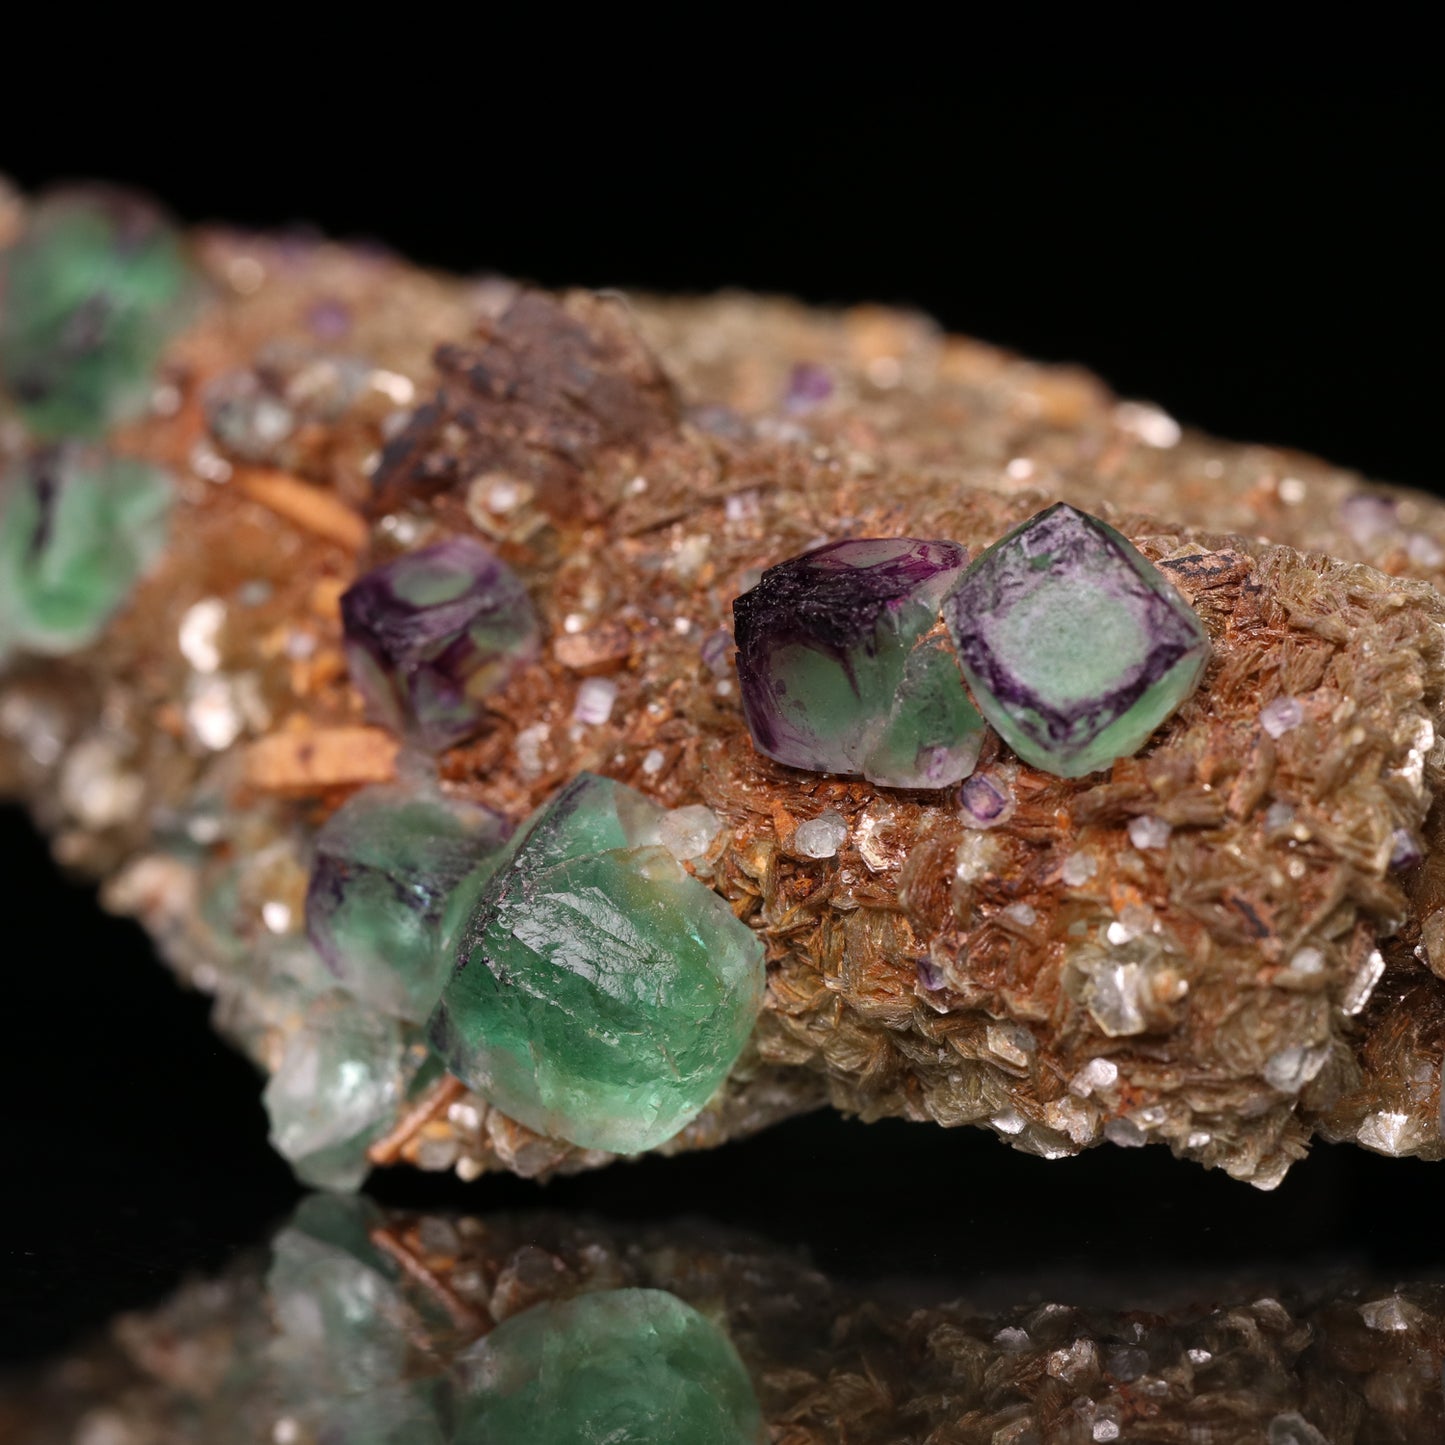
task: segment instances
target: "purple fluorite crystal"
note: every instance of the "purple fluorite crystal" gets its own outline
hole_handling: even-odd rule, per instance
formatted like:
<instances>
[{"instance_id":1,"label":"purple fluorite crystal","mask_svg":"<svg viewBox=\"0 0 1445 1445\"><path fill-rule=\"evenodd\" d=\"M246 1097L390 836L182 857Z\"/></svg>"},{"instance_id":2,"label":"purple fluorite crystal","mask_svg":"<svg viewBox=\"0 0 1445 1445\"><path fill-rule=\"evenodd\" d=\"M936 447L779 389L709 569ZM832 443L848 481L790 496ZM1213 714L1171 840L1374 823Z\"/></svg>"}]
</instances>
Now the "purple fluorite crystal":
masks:
<instances>
[{"instance_id":1,"label":"purple fluorite crystal","mask_svg":"<svg viewBox=\"0 0 1445 1445\"><path fill-rule=\"evenodd\" d=\"M739 674L746 717L757 749L785 764L810 770L862 775L887 787L930 788L950 786L971 771L982 738L983 724L968 699L947 639L934 630L942 600L961 573L966 556L953 542L900 538L834 542L768 569L755 587L734 601Z\"/></svg>"},{"instance_id":2,"label":"purple fluorite crystal","mask_svg":"<svg viewBox=\"0 0 1445 1445\"><path fill-rule=\"evenodd\" d=\"M488 549L468 537L454 537L405 555L362 576L341 598L347 658L353 679L377 718L434 750L454 745L477 730L483 714L483 698L503 685L514 669L536 655L540 631L535 611L520 578Z\"/></svg>"}]
</instances>

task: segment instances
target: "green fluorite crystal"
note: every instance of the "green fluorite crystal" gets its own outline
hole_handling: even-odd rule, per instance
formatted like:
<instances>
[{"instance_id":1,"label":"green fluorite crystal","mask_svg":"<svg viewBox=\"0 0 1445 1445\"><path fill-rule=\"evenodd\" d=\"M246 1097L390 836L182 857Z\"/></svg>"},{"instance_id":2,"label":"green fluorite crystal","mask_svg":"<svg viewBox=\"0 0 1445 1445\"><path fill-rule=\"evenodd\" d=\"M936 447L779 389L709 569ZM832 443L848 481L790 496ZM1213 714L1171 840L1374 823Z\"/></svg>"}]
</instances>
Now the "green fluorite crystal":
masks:
<instances>
[{"instance_id":1,"label":"green fluorite crystal","mask_svg":"<svg viewBox=\"0 0 1445 1445\"><path fill-rule=\"evenodd\" d=\"M633 789L584 773L525 825L494 868L483 870L456 891L449 928L457 942L454 968L429 1026L431 1040L451 1071L509 1115L536 1131L586 1147L630 1153L653 1147L672 1136L701 1110L735 1063L761 1007L764 979L762 943L711 889L694 879L659 842L662 813Z\"/></svg>"},{"instance_id":2,"label":"green fluorite crystal","mask_svg":"<svg viewBox=\"0 0 1445 1445\"><path fill-rule=\"evenodd\" d=\"M463 1360L464 1392L454 1439L457 1445L757 1445L764 1437L760 1409L747 1372L725 1333L668 1292L648 1289L622 1289L582 1295L566 1302L540 1304L503 1322Z\"/></svg>"},{"instance_id":3,"label":"green fluorite crystal","mask_svg":"<svg viewBox=\"0 0 1445 1445\"><path fill-rule=\"evenodd\" d=\"M140 410L149 395L153 371L165 341L186 313L192 277L175 232L146 203L119 193L96 191L60 194L35 206L25 233L0 260L0 383L37 437L99 437L110 425Z\"/></svg>"},{"instance_id":4,"label":"green fluorite crystal","mask_svg":"<svg viewBox=\"0 0 1445 1445\"><path fill-rule=\"evenodd\" d=\"M112 615L163 548L173 488L166 474L137 460L64 450L40 455L0 480L0 655L11 645L50 655L68 653L94 641Z\"/></svg>"},{"instance_id":5,"label":"green fluorite crystal","mask_svg":"<svg viewBox=\"0 0 1445 1445\"><path fill-rule=\"evenodd\" d=\"M1137 751L1196 685L1209 652L1209 639L1197 615L1167 579L1119 531L1062 502L1034 516L978 557L942 606L968 682L983 715L1023 760L1065 778L1085 775Z\"/></svg>"},{"instance_id":6,"label":"green fluorite crystal","mask_svg":"<svg viewBox=\"0 0 1445 1445\"><path fill-rule=\"evenodd\" d=\"M458 883L498 850L506 833L504 821L490 810L428 792L401 786L365 788L346 803L321 829L306 902L307 929L312 942L347 991L375 1010L417 1022L424 1021L439 997L449 959L441 925L447 900Z\"/></svg>"}]
</instances>

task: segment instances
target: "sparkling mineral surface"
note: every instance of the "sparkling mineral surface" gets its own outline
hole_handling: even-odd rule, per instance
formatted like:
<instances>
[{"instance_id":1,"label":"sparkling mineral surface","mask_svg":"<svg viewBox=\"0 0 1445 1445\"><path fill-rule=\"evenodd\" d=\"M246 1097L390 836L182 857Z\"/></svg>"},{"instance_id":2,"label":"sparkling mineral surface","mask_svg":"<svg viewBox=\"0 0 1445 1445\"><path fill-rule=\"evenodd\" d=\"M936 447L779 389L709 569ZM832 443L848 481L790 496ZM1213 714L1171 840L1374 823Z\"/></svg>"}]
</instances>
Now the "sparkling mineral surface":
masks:
<instances>
[{"instance_id":1,"label":"sparkling mineral surface","mask_svg":"<svg viewBox=\"0 0 1445 1445\"><path fill-rule=\"evenodd\" d=\"M44 452L0 476L0 659L9 648L50 655L74 651L93 641L163 549L173 489L167 473L145 462L67 449Z\"/></svg>"},{"instance_id":2,"label":"sparkling mineral surface","mask_svg":"<svg viewBox=\"0 0 1445 1445\"><path fill-rule=\"evenodd\" d=\"M580 1442L615 1442L619 1445L758 1445L766 1438L753 1386L724 1332L665 1290L635 1288L601 1291L563 1302L538 1304L502 1324L462 1361L464 1403L454 1438L458 1445L576 1445Z\"/></svg>"},{"instance_id":3,"label":"sparkling mineral surface","mask_svg":"<svg viewBox=\"0 0 1445 1445\"><path fill-rule=\"evenodd\" d=\"M125 193L101 190L60 193L34 207L20 240L0 257L0 382L33 433L41 437L98 437L112 424L144 409L165 341L182 320L192 281L177 235L151 206Z\"/></svg>"},{"instance_id":4,"label":"sparkling mineral surface","mask_svg":"<svg viewBox=\"0 0 1445 1445\"><path fill-rule=\"evenodd\" d=\"M850 540L829 544L770 568L734 605L742 699L752 738L761 752L791 766L821 772L862 775L882 786L936 789L956 783L973 769L982 742L983 724L966 693L948 640L934 633L941 601L964 568L965 552L954 543L903 538Z\"/></svg>"},{"instance_id":5,"label":"sparkling mineral surface","mask_svg":"<svg viewBox=\"0 0 1445 1445\"><path fill-rule=\"evenodd\" d=\"M185 237L202 299L157 356L140 413L105 432L104 450L175 478L168 542L93 639L58 657L14 644L0 675L0 789L26 804L68 869L100 880L105 905L141 919L180 978L214 996L217 1027L271 1077L323 1080L345 1122L311 1118L289 1146L434 1169L550 1176L610 1159L480 1091L459 1041L452 1071L376 1087L396 1054L373 1051L364 1091L388 1120L349 1114L324 1019L344 1004L359 1048L374 1025L410 1051L409 1024L361 1004L306 940L304 898L321 828L361 788L417 783L520 824L585 772L613 778L670 821L575 860L610 906L698 891L767 958L762 1006L730 1064L719 1052L705 1102L658 1150L708 1148L812 1108L987 1129L1009 1147L1054 1159L1098 1146L1155 1146L1267 1189L1320 1137L1402 1157L1445 1158L1440 1081L1445 1032L1445 820L1435 805L1445 764L1445 506L1294 453L1198 435L1075 368L1036 365L892 309L817 310L740 295L690 300L541 293L505 280L450 279L365 248L207 228ZM1020 716L1061 722L1072 777L1051 734L1036 766L1021 722L981 730L976 767L958 786L908 789L869 780L865 757L837 772L783 763L753 744L744 627L733 633L733 605L781 563L849 539L943 538L984 575L987 550L1061 500L1118 532L1075 526L1109 584L1051 629L1016 611L999 645L1040 696ZM460 543L504 562L532 602L537 640L473 693L467 643L443 679L467 695L468 734L450 746L419 750L402 668L351 679L341 596L401 558ZM1168 682L1182 681L1200 626L1210 654L1199 686L1151 733L1128 690L1150 673L1155 622L1180 645ZM1088 690L1122 667L1134 678L1113 688L1139 750L1090 760ZM904 586L907 649L882 626L897 681L872 718L889 718L910 659L937 665L958 639L918 616ZM52 452L10 395L0 419L0 474L31 476ZM19 197L0 210L0 246L35 233L36 206ZM1043 617L1054 571L1003 570ZM824 630L856 618L857 587L843 586ZM861 716L845 675L839 724L845 735ZM12 561L37 545L33 512ZM815 615L772 610L779 631ZM285 1084L286 1111L311 1107Z\"/></svg>"},{"instance_id":6,"label":"sparkling mineral surface","mask_svg":"<svg viewBox=\"0 0 1445 1445\"><path fill-rule=\"evenodd\" d=\"M455 965L428 1028L432 1043L453 1073L527 1127L590 1148L635 1152L660 1144L696 1116L724 1080L753 1028L763 992L762 945L716 894L692 877L659 842L661 813L640 794L612 781L584 773L525 826L498 864L458 891Z\"/></svg>"},{"instance_id":7,"label":"sparkling mineral surface","mask_svg":"<svg viewBox=\"0 0 1445 1445\"><path fill-rule=\"evenodd\" d=\"M1166 578L1112 527L1061 502L1025 522L977 558L943 605L969 685L985 716L1021 758L1044 770L1069 778L1091 773L1137 751L1196 685L1209 652L1209 637L1195 614Z\"/></svg>"},{"instance_id":8,"label":"sparkling mineral surface","mask_svg":"<svg viewBox=\"0 0 1445 1445\"><path fill-rule=\"evenodd\" d=\"M381 785L358 792L330 818L319 834L306 900L308 937L347 991L370 1009L420 1023L436 1005L450 960L442 926L445 909L455 887L500 848L506 834L506 821L488 809L414 788Z\"/></svg>"},{"instance_id":9,"label":"sparkling mineral surface","mask_svg":"<svg viewBox=\"0 0 1445 1445\"><path fill-rule=\"evenodd\" d=\"M161 1445L254 1445L258 1441L366 1445L650 1442L654 1445L839 1445L1000 1445L1194 1441L1235 1445L1436 1445L1445 1430L1440 1361L1445 1345L1445 1288L1440 1281L1307 1267L1224 1276L1172 1267L1164 1280L1116 1258L1082 1279L992 1269L968 1254L945 1266L968 1279L966 1298L918 1297L901 1279L834 1281L784 1247L713 1225L612 1226L555 1211L475 1217L383 1211L361 1199L312 1196L273 1241L268 1259L243 1258L219 1277L193 1281L30 1380L0 1380L0 1414L15 1445L86 1445L109 1440Z\"/></svg>"},{"instance_id":10,"label":"sparkling mineral surface","mask_svg":"<svg viewBox=\"0 0 1445 1445\"><path fill-rule=\"evenodd\" d=\"M512 570L482 544L460 536L410 552L362 576L340 599L351 675L374 713L391 727L413 735L430 748L445 748L476 732L482 717L483 700L505 682L508 674L534 654L538 642L535 612L523 585Z\"/></svg>"}]
</instances>

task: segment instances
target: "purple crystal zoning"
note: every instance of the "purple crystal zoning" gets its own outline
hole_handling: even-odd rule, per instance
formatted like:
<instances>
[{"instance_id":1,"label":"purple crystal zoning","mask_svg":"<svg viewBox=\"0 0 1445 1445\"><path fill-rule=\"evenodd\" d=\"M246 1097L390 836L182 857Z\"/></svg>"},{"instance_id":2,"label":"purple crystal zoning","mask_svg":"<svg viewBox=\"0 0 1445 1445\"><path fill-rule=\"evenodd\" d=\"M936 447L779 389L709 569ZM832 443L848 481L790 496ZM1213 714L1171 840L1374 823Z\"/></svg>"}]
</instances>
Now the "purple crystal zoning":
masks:
<instances>
[{"instance_id":1,"label":"purple crystal zoning","mask_svg":"<svg viewBox=\"0 0 1445 1445\"><path fill-rule=\"evenodd\" d=\"M967 820L977 825L987 825L998 821L1007 808L1009 800L1006 794L989 778L981 774L975 774L965 780L959 792L959 802Z\"/></svg>"},{"instance_id":2,"label":"purple crystal zoning","mask_svg":"<svg viewBox=\"0 0 1445 1445\"><path fill-rule=\"evenodd\" d=\"M1423 861L1424 851L1419 841L1409 830L1403 828L1394 830L1391 839L1390 870L1395 872L1406 871L1417 866Z\"/></svg>"},{"instance_id":3,"label":"purple crystal zoning","mask_svg":"<svg viewBox=\"0 0 1445 1445\"><path fill-rule=\"evenodd\" d=\"M951 786L972 770L985 729L967 696L953 651L936 623L941 602L962 571L967 554L953 542L898 538L834 542L770 568L733 606L744 711L757 749L781 762L807 770L862 775L886 787L929 788Z\"/></svg>"},{"instance_id":4,"label":"purple crystal zoning","mask_svg":"<svg viewBox=\"0 0 1445 1445\"><path fill-rule=\"evenodd\" d=\"M1199 619L1169 581L1115 528L1062 502L1035 515L979 556L944 602L944 614L972 693L982 713L1023 760L1057 775L1076 778L1137 751L1196 685L1209 651L1209 639Z\"/></svg>"},{"instance_id":5,"label":"purple crystal zoning","mask_svg":"<svg viewBox=\"0 0 1445 1445\"><path fill-rule=\"evenodd\" d=\"M362 576L341 598L347 659L354 682L379 720L436 751L450 746L476 732L483 718L483 698L503 685L515 668L535 657L540 625L522 581L494 554L472 538L454 537L405 555Z\"/></svg>"}]
</instances>

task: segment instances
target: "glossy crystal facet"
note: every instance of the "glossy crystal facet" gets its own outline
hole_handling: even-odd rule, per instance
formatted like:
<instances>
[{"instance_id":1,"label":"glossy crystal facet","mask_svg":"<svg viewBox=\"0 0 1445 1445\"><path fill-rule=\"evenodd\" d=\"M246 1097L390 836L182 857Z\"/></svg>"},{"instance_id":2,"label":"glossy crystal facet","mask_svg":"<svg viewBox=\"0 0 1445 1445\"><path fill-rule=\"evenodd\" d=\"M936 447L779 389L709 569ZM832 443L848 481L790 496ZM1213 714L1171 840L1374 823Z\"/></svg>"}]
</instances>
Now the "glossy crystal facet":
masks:
<instances>
[{"instance_id":1,"label":"glossy crystal facet","mask_svg":"<svg viewBox=\"0 0 1445 1445\"><path fill-rule=\"evenodd\" d=\"M938 625L939 607L964 568L966 553L953 542L897 538L834 542L768 569L757 585L734 602L739 675L746 718L757 749L785 764L814 771L862 775L883 786L930 789L952 785L972 771L984 734L984 723L970 701L948 639Z\"/></svg>"},{"instance_id":2,"label":"glossy crystal facet","mask_svg":"<svg viewBox=\"0 0 1445 1445\"><path fill-rule=\"evenodd\" d=\"M153 384L153 371L166 340L186 315L194 281L176 234L151 205L121 192L95 190L61 193L35 206L24 234L0 260L0 383L32 432L43 438L94 437L144 407Z\"/></svg>"},{"instance_id":3,"label":"glossy crystal facet","mask_svg":"<svg viewBox=\"0 0 1445 1445\"><path fill-rule=\"evenodd\" d=\"M538 616L518 575L488 549L469 537L454 537L404 555L365 574L341 597L347 659L352 675L373 713L382 721L433 749L446 748L475 732L482 721L485 696L502 686L515 668L535 656L539 637Z\"/></svg>"},{"instance_id":4,"label":"glossy crystal facet","mask_svg":"<svg viewBox=\"0 0 1445 1445\"><path fill-rule=\"evenodd\" d=\"M329 819L318 836L306 903L308 936L344 989L372 1009L417 1022L424 1021L438 998L449 962L442 920L449 897L460 881L498 851L506 835L505 821L489 810L432 792L401 786L377 786L359 792Z\"/></svg>"},{"instance_id":5,"label":"glossy crystal facet","mask_svg":"<svg viewBox=\"0 0 1445 1445\"><path fill-rule=\"evenodd\" d=\"M163 548L173 493L169 477L159 469L137 460L66 449L44 452L0 479L0 656L9 646L53 656L74 651L94 641Z\"/></svg>"},{"instance_id":6,"label":"glossy crystal facet","mask_svg":"<svg viewBox=\"0 0 1445 1445\"><path fill-rule=\"evenodd\" d=\"M430 1039L451 1071L513 1118L540 1132L585 1147L631 1153L652 1147L671 1137L703 1108L737 1059L762 1004L763 944L716 893L692 877L660 842L662 812L632 788L583 773L525 825L498 862L457 889L448 926L456 942L455 964L429 1026Z\"/></svg>"},{"instance_id":7,"label":"glossy crystal facet","mask_svg":"<svg viewBox=\"0 0 1445 1445\"><path fill-rule=\"evenodd\" d=\"M1062 502L1030 518L977 558L944 604L944 612L973 695L985 717L1022 759L1065 778L1086 775L1138 750L1196 686L1209 652L1209 638L1195 612L1166 578L1119 531Z\"/></svg>"}]
</instances>

